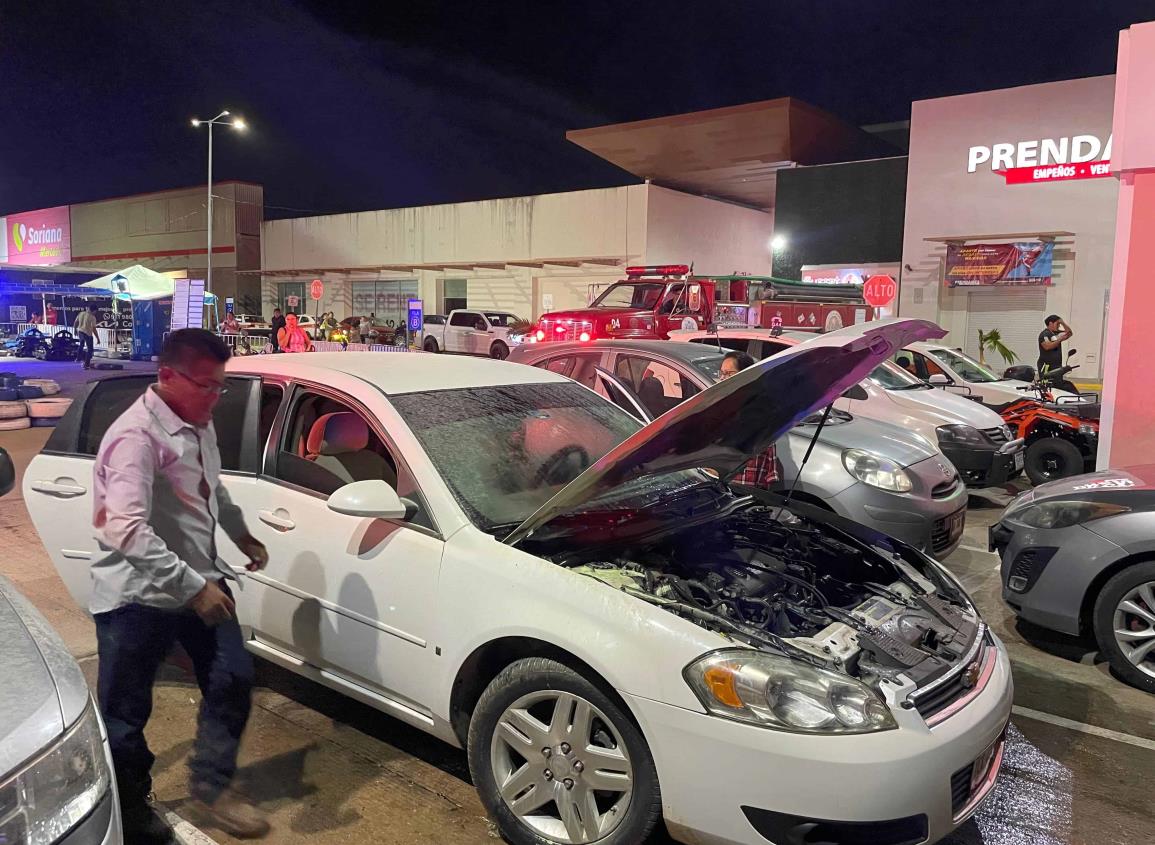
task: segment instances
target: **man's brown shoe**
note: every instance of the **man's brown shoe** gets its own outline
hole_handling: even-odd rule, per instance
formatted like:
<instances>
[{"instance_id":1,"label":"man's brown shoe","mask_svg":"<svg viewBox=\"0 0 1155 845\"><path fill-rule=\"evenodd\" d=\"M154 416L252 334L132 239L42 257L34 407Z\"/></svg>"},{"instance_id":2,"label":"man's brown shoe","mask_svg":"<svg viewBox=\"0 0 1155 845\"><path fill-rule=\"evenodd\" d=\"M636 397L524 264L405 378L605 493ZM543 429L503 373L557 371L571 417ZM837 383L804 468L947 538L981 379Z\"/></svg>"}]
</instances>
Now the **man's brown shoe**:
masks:
<instances>
[{"instance_id":1,"label":"man's brown shoe","mask_svg":"<svg viewBox=\"0 0 1155 845\"><path fill-rule=\"evenodd\" d=\"M241 795L230 789L226 789L213 803L198 800L194 802L195 809L211 824L229 835L239 838L259 838L264 836L270 831L270 826L264 813Z\"/></svg>"}]
</instances>

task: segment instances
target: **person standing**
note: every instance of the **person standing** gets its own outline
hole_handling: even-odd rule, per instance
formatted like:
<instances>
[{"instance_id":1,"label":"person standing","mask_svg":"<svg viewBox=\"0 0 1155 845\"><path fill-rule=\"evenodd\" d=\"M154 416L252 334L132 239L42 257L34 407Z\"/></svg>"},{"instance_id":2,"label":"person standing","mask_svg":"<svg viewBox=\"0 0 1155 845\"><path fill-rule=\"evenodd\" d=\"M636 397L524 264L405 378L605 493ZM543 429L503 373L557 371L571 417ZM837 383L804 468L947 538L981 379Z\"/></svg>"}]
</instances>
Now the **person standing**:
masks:
<instances>
[{"instance_id":1,"label":"person standing","mask_svg":"<svg viewBox=\"0 0 1155 845\"><path fill-rule=\"evenodd\" d=\"M307 334L298 324L298 318L296 314L291 313L286 316L285 325L278 334L278 345L283 352L313 352L313 345Z\"/></svg>"},{"instance_id":2,"label":"person standing","mask_svg":"<svg viewBox=\"0 0 1155 845\"><path fill-rule=\"evenodd\" d=\"M1056 369L1064 365L1062 343L1073 336L1073 332L1058 315L1051 314L1045 318L1045 328L1040 334L1038 340L1039 352L1037 364L1039 376L1043 375L1045 371Z\"/></svg>"},{"instance_id":3,"label":"person standing","mask_svg":"<svg viewBox=\"0 0 1155 845\"><path fill-rule=\"evenodd\" d=\"M732 479L735 483L770 490L780 480L782 474L776 452L776 444L771 444L766 450L746 463L740 473ZM733 376L756 363L753 357L744 352L732 351L725 355L720 366L720 379L724 380Z\"/></svg>"},{"instance_id":4,"label":"person standing","mask_svg":"<svg viewBox=\"0 0 1155 845\"><path fill-rule=\"evenodd\" d=\"M370 336L373 324L368 316L361 316L359 323L359 334L361 342L368 343L370 340Z\"/></svg>"},{"instance_id":5,"label":"person standing","mask_svg":"<svg viewBox=\"0 0 1155 845\"><path fill-rule=\"evenodd\" d=\"M80 346L77 359L83 363L83 369L90 369L92 359L94 355L94 342L97 325L96 312L96 306L89 305L78 313L74 325Z\"/></svg>"},{"instance_id":6,"label":"person standing","mask_svg":"<svg viewBox=\"0 0 1155 845\"><path fill-rule=\"evenodd\" d=\"M269 560L264 545L250 534L242 514L220 482L220 456L211 415L226 386L225 367L231 352L222 340L207 330L191 328L174 331L164 342L159 359L158 380L108 428L98 451L94 471L94 529L102 554L92 565L93 589L90 607L96 625L98 652L98 701L108 734L117 782L126 842L153 845L174 842L172 831L148 804L153 756L143 734L151 712L155 674L175 642L180 644L191 659L202 695L190 768L190 791L198 810L222 830L239 837L263 836L270 827L261 812L229 787L237 766L238 746L250 713L254 668L246 650L227 579L236 577L219 557L214 534L218 525L248 559L247 570L261 570Z\"/></svg>"},{"instance_id":7,"label":"person standing","mask_svg":"<svg viewBox=\"0 0 1155 845\"><path fill-rule=\"evenodd\" d=\"M270 324L270 342L274 352L280 352L279 339L279 333L281 329L285 328L286 321L280 308L274 308L273 315Z\"/></svg>"}]
</instances>

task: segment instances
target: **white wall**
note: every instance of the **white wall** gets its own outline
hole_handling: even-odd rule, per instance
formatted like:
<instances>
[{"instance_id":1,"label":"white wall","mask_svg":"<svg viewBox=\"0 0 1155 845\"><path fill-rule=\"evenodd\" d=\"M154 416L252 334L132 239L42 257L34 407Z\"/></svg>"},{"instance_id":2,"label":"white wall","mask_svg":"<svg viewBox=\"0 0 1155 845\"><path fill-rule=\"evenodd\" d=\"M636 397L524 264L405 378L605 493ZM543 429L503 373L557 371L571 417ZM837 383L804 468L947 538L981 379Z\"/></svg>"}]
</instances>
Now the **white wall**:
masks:
<instances>
[{"instance_id":1,"label":"white wall","mask_svg":"<svg viewBox=\"0 0 1155 845\"><path fill-rule=\"evenodd\" d=\"M715 275L743 272L755 275L767 275L770 271L769 240L773 231L773 214L649 185L645 259L645 264L692 263L696 273Z\"/></svg>"},{"instance_id":2,"label":"white wall","mask_svg":"<svg viewBox=\"0 0 1155 845\"><path fill-rule=\"evenodd\" d=\"M903 259L900 295L900 314L935 320L951 332L951 343L966 345L968 288L946 289L943 284L944 244L926 242L924 238L1057 231L1073 232L1056 242L1053 286L1048 289L1038 317L1038 331L1047 312L1068 317L1077 335L1071 345L1080 349L1080 377L1099 376L1105 294L1110 282L1117 189L1115 178L1009 185L986 164L968 173L968 151L974 146L1091 134L1106 140L1111 132L1114 77L1104 76L915 102L912 113ZM1023 361L1034 364L1037 348L1016 349ZM1004 291L995 288L978 295L997 297Z\"/></svg>"}]
</instances>

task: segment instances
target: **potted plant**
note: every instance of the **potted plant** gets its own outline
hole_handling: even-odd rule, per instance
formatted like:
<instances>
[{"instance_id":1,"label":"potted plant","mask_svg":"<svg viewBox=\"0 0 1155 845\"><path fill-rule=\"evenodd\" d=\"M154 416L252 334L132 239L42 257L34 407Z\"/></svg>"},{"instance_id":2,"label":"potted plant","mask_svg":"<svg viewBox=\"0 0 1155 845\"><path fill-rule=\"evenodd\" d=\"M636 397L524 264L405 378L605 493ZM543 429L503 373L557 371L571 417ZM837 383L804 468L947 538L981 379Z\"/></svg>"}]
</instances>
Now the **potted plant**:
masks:
<instances>
[{"instance_id":1,"label":"potted plant","mask_svg":"<svg viewBox=\"0 0 1155 845\"><path fill-rule=\"evenodd\" d=\"M1013 351L1003 343L999 330L995 329L985 332L979 328L979 359L981 364L986 365L985 355L987 351L997 353L1007 365L1013 364L1017 357Z\"/></svg>"}]
</instances>

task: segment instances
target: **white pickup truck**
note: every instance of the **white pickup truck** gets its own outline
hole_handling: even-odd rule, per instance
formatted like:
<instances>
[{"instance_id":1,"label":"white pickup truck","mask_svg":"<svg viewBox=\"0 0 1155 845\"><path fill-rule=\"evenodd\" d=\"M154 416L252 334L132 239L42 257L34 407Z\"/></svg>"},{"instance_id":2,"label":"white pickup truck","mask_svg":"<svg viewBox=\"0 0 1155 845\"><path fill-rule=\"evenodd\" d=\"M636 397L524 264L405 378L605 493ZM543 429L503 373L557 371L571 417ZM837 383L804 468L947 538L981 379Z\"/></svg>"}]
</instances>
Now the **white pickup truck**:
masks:
<instances>
[{"instance_id":1,"label":"white pickup truck","mask_svg":"<svg viewBox=\"0 0 1155 845\"><path fill-rule=\"evenodd\" d=\"M443 352L483 356L503 360L508 357L511 347L518 344L510 338L511 327L523 320L512 313L478 309L459 309L451 311L442 325L425 324L422 348L428 352Z\"/></svg>"}]
</instances>

